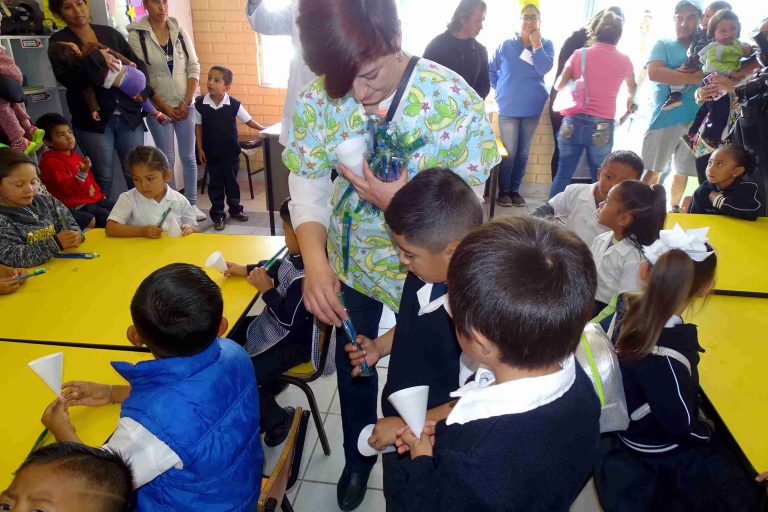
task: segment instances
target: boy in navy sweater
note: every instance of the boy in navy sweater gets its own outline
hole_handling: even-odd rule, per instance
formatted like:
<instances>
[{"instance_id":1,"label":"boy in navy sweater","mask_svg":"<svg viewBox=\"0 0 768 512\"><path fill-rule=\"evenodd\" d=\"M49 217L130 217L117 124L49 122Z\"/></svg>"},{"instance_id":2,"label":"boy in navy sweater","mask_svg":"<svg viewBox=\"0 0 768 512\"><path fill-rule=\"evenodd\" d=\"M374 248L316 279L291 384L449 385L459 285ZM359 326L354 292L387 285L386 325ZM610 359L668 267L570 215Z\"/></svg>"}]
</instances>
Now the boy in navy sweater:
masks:
<instances>
[{"instance_id":1,"label":"boy in navy sweater","mask_svg":"<svg viewBox=\"0 0 768 512\"><path fill-rule=\"evenodd\" d=\"M429 385L427 417L435 421L447 417L452 404L450 393L458 387L461 351L447 307L446 282L449 262L457 246L469 231L483 222L482 207L477 197L461 178L449 170L436 168L421 172L396 193L385 212L385 219L400 253L400 261L408 267L396 326L375 340L357 336L363 350L359 351L351 344L346 345L353 367L353 375L357 375L364 356L371 367L383 356L390 355L387 381L382 394L381 405L383 416L377 423L368 443L377 450L395 443L397 430L405 424L387 398L393 393L413 386ZM384 491L388 511L405 510L407 503L407 469L410 464L409 457L387 452L383 457Z\"/></svg>"},{"instance_id":2,"label":"boy in navy sweater","mask_svg":"<svg viewBox=\"0 0 768 512\"><path fill-rule=\"evenodd\" d=\"M208 93L196 99L191 114L195 122L195 132L198 155L201 162L206 164L206 168L210 177L209 192L211 207L209 214L216 230L223 230L225 221L224 202L226 197L230 217L243 222L249 220L240 203L240 190L236 179L240 160L240 147L238 141L237 119L253 129L263 130L264 126L254 121L239 101L227 94L234 79L232 71L222 66L213 66L208 73L207 84Z\"/></svg>"},{"instance_id":3,"label":"boy in navy sweater","mask_svg":"<svg viewBox=\"0 0 768 512\"><path fill-rule=\"evenodd\" d=\"M599 404L594 389L573 355L584 325L590 317L597 278L595 267L587 246L574 234L544 221L522 216L487 224L469 234L455 250L448 272L449 304L462 350L481 366L473 380L451 395L460 397L445 422L428 422L418 440L406 425L398 431L398 451L409 451L413 460L409 470L407 511L466 511L470 510L546 512L567 511L589 477L597 454L599 439Z\"/></svg>"}]
</instances>

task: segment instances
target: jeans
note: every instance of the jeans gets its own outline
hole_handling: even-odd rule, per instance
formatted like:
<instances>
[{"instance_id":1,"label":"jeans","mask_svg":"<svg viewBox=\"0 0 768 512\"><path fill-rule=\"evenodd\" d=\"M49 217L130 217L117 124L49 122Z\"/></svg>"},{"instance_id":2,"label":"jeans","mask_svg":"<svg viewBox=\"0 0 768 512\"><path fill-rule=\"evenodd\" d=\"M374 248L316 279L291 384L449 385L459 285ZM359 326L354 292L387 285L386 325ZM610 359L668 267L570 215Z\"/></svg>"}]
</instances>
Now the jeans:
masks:
<instances>
[{"instance_id":1,"label":"jeans","mask_svg":"<svg viewBox=\"0 0 768 512\"><path fill-rule=\"evenodd\" d=\"M177 122L164 126L159 123L153 116L147 116L147 124L157 147L166 155L172 170L175 164L174 132L183 169L183 181L184 195L193 206L197 203L197 174L198 170L195 153L195 141L194 122L191 116Z\"/></svg>"},{"instance_id":2,"label":"jeans","mask_svg":"<svg viewBox=\"0 0 768 512\"><path fill-rule=\"evenodd\" d=\"M499 116L499 130L501 141L509 155L501 161L499 179L499 188L500 194L518 191L525 173L529 155L530 146L539 121L539 116L523 117L513 117Z\"/></svg>"},{"instance_id":3,"label":"jeans","mask_svg":"<svg viewBox=\"0 0 768 512\"><path fill-rule=\"evenodd\" d=\"M614 121L584 114L577 114L564 118L557 140L559 151L559 160L557 174L553 182L550 193L550 198L561 192L569 185L583 152L587 151L587 159L593 182L597 180L597 173L604 159L612 151L614 132Z\"/></svg>"},{"instance_id":4,"label":"jeans","mask_svg":"<svg viewBox=\"0 0 768 512\"><path fill-rule=\"evenodd\" d=\"M97 133L75 128L74 130L77 142L83 154L91 159L94 176L102 191L107 198L111 198L114 160L114 153L116 149L121 164L127 187L132 189L132 179L126 163L128 155L135 147L144 144L144 133L143 124L131 129L121 115L112 115L105 127L104 133Z\"/></svg>"}]
</instances>

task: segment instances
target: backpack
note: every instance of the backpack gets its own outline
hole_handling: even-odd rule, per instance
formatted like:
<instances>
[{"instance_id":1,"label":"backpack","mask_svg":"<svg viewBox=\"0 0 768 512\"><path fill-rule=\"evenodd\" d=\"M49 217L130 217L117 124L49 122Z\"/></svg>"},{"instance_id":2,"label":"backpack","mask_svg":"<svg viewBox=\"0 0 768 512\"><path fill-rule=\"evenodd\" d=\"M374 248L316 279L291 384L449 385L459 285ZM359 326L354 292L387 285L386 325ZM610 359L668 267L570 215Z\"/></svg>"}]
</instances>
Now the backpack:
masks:
<instances>
[{"instance_id":1,"label":"backpack","mask_svg":"<svg viewBox=\"0 0 768 512\"><path fill-rule=\"evenodd\" d=\"M144 60L145 63L148 67L150 64L147 50L146 41L146 30L137 30L141 47L143 52ZM189 56L187 48L184 39L181 34L181 30L177 35L177 40L181 45L183 51L187 60L189 60Z\"/></svg>"},{"instance_id":2,"label":"backpack","mask_svg":"<svg viewBox=\"0 0 768 512\"><path fill-rule=\"evenodd\" d=\"M670 357L676 360L685 366L690 376L691 373L691 366L689 360L681 353L671 348L665 347L654 346L650 354L653 355L665 357ZM630 413L630 421L638 421L651 413L651 408L649 404L645 403Z\"/></svg>"}]
</instances>

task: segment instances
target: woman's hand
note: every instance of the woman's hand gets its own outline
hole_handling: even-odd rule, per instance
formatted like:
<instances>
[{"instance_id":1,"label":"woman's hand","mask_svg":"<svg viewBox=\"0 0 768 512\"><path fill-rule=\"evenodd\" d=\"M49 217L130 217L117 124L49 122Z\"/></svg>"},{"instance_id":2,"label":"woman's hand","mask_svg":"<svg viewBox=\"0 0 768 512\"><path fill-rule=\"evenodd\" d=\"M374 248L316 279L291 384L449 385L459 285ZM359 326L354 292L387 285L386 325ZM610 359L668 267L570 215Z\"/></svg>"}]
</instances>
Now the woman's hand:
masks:
<instances>
[{"instance_id":1,"label":"woman's hand","mask_svg":"<svg viewBox=\"0 0 768 512\"><path fill-rule=\"evenodd\" d=\"M541 30L535 30L529 34L529 38L533 49L537 49L541 47L542 47L542 37L540 31Z\"/></svg>"},{"instance_id":2,"label":"woman's hand","mask_svg":"<svg viewBox=\"0 0 768 512\"><path fill-rule=\"evenodd\" d=\"M106 405L112 403L112 399L109 385L86 381L70 381L62 384L62 392L61 396L65 401L68 406L97 406Z\"/></svg>"},{"instance_id":3,"label":"woman's hand","mask_svg":"<svg viewBox=\"0 0 768 512\"><path fill-rule=\"evenodd\" d=\"M324 323L338 327L342 324L341 320L349 317L338 298L338 294L342 288L337 276L326 259L313 265L305 260L305 276L302 283L304 301L306 309Z\"/></svg>"},{"instance_id":4,"label":"woman's hand","mask_svg":"<svg viewBox=\"0 0 768 512\"><path fill-rule=\"evenodd\" d=\"M403 169L398 179L392 182L384 182L375 177L368 166L367 162L364 162L363 169L363 177L361 177L342 164L338 163L338 169L344 176L354 187L360 197L364 200L378 207L382 210L386 209L395 193L403 187L408 181L408 174L407 169Z\"/></svg>"},{"instance_id":5,"label":"woman's hand","mask_svg":"<svg viewBox=\"0 0 768 512\"><path fill-rule=\"evenodd\" d=\"M703 103L712 99L717 96L720 86L716 84L712 83L713 84L706 85L697 89L695 93L695 99L697 103Z\"/></svg>"},{"instance_id":6,"label":"woman's hand","mask_svg":"<svg viewBox=\"0 0 768 512\"><path fill-rule=\"evenodd\" d=\"M189 107L186 103L182 102L177 105L177 106L173 108L174 121L182 120L187 118L189 114Z\"/></svg>"},{"instance_id":7,"label":"woman's hand","mask_svg":"<svg viewBox=\"0 0 768 512\"><path fill-rule=\"evenodd\" d=\"M711 84L716 85L725 90L729 93L734 93L736 84L734 81L727 77L718 74L711 78Z\"/></svg>"}]
</instances>

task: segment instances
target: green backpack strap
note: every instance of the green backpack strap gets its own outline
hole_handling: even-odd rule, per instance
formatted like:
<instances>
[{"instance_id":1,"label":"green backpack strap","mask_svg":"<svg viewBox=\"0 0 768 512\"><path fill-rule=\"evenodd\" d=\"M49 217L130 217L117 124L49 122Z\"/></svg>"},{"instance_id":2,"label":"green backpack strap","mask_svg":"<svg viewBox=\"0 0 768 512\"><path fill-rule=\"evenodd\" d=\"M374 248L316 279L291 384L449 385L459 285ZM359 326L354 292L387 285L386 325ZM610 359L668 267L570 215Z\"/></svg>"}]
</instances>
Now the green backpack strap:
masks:
<instances>
[{"instance_id":1,"label":"green backpack strap","mask_svg":"<svg viewBox=\"0 0 768 512\"><path fill-rule=\"evenodd\" d=\"M601 408L605 406L605 398L601 379L595 360L588 342L585 335L581 334L580 342L584 349L593 378L594 386L600 401Z\"/></svg>"},{"instance_id":2,"label":"green backpack strap","mask_svg":"<svg viewBox=\"0 0 768 512\"><path fill-rule=\"evenodd\" d=\"M600 324L603 320L616 312L617 304L618 294L614 294L614 295L608 305L595 316L589 323Z\"/></svg>"}]
</instances>

